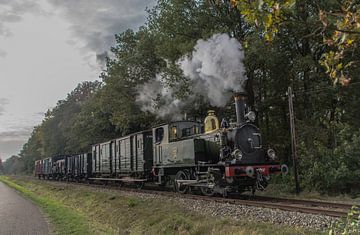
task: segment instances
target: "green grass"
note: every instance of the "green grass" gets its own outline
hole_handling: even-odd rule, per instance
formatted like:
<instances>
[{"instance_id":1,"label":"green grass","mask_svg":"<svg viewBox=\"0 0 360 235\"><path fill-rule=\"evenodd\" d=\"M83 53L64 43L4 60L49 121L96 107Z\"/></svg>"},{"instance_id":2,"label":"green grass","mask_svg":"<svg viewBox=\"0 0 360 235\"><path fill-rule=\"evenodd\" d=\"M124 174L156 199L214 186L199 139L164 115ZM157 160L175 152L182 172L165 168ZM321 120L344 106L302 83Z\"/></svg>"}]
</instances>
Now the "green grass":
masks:
<instances>
[{"instance_id":1,"label":"green grass","mask_svg":"<svg viewBox=\"0 0 360 235\"><path fill-rule=\"evenodd\" d=\"M301 228L276 225L268 223L258 223L245 220L234 220L230 218L224 218L198 215L197 213L185 209L176 203L176 200L164 200L160 201L157 199L133 196L120 191L106 190L95 188L48 181L40 181L32 178L16 177L6 178L2 177L1 180L21 192L40 206L49 217L54 225L56 233L61 234L200 234L312 234L321 234L320 232L307 230Z\"/></svg>"},{"instance_id":2,"label":"green grass","mask_svg":"<svg viewBox=\"0 0 360 235\"><path fill-rule=\"evenodd\" d=\"M342 195L342 194L334 196L323 194L318 193L320 192L312 191L310 192L305 190L303 191L298 195L293 192L291 193L285 190L283 190L284 186L284 185L272 183L267 187L265 191L258 191L257 190L256 195L270 196L278 197L291 198L301 199L318 200L328 201L332 202L347 203L355 205L360 205L360 197L354 198L349 195Z\"/></svg>"},{"instance_id":3,"label":"green grass","mask_svg":"<svg viewBox=\"0 0 360 235\"><path fill-rule=\"evenodd\" d=\"M53 233L61 235L74 234L91 234L91 230L89 224L84 216L79 213L71 208L66 206L59 202L36 194L32 191L14 182L8 177L0 176L0 180L10 187L15 189L23 195L31 200L41 208L46 214L49 218L52 226Z\"/></svg>"}]
</instances>

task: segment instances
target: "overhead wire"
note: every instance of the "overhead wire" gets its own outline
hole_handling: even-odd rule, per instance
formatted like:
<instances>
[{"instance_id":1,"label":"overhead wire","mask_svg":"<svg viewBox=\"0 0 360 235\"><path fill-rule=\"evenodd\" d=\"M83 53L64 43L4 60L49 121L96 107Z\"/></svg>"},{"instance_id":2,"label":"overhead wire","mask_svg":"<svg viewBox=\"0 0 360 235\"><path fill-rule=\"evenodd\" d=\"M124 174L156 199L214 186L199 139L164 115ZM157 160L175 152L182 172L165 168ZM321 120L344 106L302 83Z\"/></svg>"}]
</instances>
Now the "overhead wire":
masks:
<instances>
[{"instance_id":1,"label":"overhead wire","mask_svg":"<svg viewBox=\"0 0 360 235\"><path fill-rule=\"evenodd\" d=\"M329 90L334 90L337 88L335 87L319 87L321 88L316 88L312 90L300 90L302 89L296 90L292 93L294 94L307 94L311 93L324 91ZM350 83L350 84L345 87L355 86L353 85L358 85L360 84L360 80L359 82Z\"/></svg>"}]
</instances>

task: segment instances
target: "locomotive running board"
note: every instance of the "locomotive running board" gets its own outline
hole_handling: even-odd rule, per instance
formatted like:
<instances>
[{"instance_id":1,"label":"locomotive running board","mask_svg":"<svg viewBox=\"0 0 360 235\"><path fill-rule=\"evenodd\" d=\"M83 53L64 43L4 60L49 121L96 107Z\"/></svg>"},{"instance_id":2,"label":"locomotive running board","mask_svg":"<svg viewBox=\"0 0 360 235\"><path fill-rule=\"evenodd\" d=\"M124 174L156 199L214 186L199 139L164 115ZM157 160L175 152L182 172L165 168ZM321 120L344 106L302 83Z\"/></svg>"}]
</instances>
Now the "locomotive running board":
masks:
<instances>
[{"instance_id":1,"label":"locomotive running board","mask_svg":"<svg viewBox=\"0 0 360 235\"><path fill-rule=\"evenodd\" d=\"M121 179L111 178L89 178L89 180L93 180L108 181L113 181L128 182L145 182L148 180L146 179L141 179L125 178Z\"/></svg>"},{"instance_id":2,"label":"locomotive running board","mask_svg":"<svg viewBox=\"0 0 360 235\"><path fill-rule=\"evenodd\" d=\"M205 187L209 187L209 185L208 185L206 180L199 180L201 181L195 180L176 180L176 183L180 186L192 186Z\"/></svg>"}]
</instances>

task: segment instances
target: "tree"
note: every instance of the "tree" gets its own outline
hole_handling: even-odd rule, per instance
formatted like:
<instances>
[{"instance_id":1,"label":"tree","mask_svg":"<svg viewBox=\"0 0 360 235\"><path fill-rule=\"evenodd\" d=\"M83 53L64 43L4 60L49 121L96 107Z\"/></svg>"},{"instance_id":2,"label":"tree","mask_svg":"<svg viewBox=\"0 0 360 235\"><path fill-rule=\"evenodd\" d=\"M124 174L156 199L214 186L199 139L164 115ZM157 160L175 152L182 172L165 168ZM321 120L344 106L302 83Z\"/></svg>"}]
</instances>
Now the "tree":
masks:
<instances>
[{"instance_id":1,"label":"tree","mask_svg":"<svg viewBox=\"0 0 360 235\"><path fill-rule=\"evenodd\" d=\"M360 41L360 3L356 0L328 1L319 0L309 3L315 8L314 16L317 16L317 26L304 37L322 36L323 40L322 45L327 47L323 55L318 61L326 68L326 72L335 84L340 83L346 86L353 76L352 69L359 63L358 52L358 44ZM293 21L295 16L298 14L299 9L306 14L308 6L303 1L289 0L272 0L250 1L232 0L232 5L238 9L244 16L247 22L263 32L264 40L271 42L283 26Z\"/></svg>"},{"instance_id":2,"label":"tree","mask_svg":"<svg viewBox=\"0 0 360 235\"><path fill-rule=\"evenodd\" d=\"M24 164L21 160L19 156L17 156L13 155L5 161L3 166L3 170L5 174L20 174L24 172Z\"/></svg>"},{"instance_id":3,"label":"tree","mask_svg":"<svg viewBox=\"0 0 360 235\"><path fill-rule=\"evenodd\" d=\"M71 92L67 96L65 100L60 100L54 108L46 113L45 118L39 126L35 127L29 139L20 152L20 159L24 172L29 174L33 172L34 166L34 161L43 158L59 154L77 153L81 149L77 143L77 141L73 134L72 129L74 124L77 119L77 115L81 112L83 106L101 87L101 83L97 81L93 82L85 82L81 83Z\"/></svg>"}]
</instances>

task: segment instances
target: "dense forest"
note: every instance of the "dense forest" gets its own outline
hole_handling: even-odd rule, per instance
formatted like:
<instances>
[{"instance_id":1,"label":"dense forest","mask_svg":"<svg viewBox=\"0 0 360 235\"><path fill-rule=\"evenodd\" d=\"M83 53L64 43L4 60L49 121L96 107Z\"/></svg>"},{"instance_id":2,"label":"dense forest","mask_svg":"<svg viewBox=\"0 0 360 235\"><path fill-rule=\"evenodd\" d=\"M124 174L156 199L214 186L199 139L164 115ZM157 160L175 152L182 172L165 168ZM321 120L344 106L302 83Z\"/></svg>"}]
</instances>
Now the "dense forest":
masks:
<instances>
[{"instance_id":1,"label":"dense forest","mask_svg":"<svg viewBox=\"0 0 360 235\"><path fill-rule=\"evenodd\" d=\"M115 35L116 43L111 49L112 55L108 58L106 67L100 76L101 81L81 83L52 109L47 112L41 124L34 129L29 139L22 149L18 157L12 157L3 164L5 173L32 173L35 160L57 154L71 154L89 151L91 144L148 128L157 123L173 119L172 111L162 115L157 115L171 104L164 99L164 91L152 97L151 108L145 109L139 101L139 93L148 82L158 82L163 89L174 91L166 94L167 98L182 101L192 98L186 105L175 106L177 114L196 119L205 118L207 109L215 109L219 118L234 115L233 101L229 99L224 107L214 107L200 94L193 94L190 81L182 72L178 61L192 53L199 39L205 40L219 34L226 34L240 42L244 51L244 63L247 80L246 89L253 108L257 114L257 121L267 145L273 146L281 160L291 166L291 147L288 104L286 93L290 85L294 91L294 104L301 188L326 193L348 193L355 194L360 192L360 91L359 68L360 50L360 5L358 1L338 0L267 1L215 0L158 0L157 6L148 10L147 22L136 31L130 29ZM292 175L275 181L289 186L284 189L292 189Z\"/></svg>"}]
</instances>

